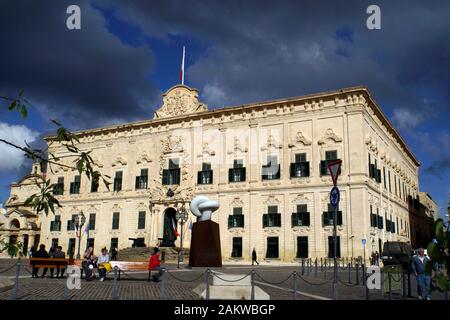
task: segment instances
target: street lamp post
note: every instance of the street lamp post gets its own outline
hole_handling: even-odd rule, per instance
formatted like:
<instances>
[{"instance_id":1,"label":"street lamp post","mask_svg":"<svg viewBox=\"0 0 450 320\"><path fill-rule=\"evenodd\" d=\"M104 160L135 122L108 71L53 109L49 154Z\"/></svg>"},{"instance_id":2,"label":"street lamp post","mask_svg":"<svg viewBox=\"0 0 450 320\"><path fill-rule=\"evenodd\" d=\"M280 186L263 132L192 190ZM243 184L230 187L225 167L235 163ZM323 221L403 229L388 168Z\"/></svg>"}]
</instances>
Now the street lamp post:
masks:
<instances>
[{"instance_id":1,"label":"street lamp post","mask_svg":"<svg viewBox=\"0 0 450 320\"><path fill-rule=\"evenodd\" d=\"M85 222L86 218L82 211L80 211L80 212L76 217L76 221L75 219L76 225L78 241L78 244L77 259L80 259L80 254L81 236L81 229L83 226Z\"/></svg>"}]
</instances>

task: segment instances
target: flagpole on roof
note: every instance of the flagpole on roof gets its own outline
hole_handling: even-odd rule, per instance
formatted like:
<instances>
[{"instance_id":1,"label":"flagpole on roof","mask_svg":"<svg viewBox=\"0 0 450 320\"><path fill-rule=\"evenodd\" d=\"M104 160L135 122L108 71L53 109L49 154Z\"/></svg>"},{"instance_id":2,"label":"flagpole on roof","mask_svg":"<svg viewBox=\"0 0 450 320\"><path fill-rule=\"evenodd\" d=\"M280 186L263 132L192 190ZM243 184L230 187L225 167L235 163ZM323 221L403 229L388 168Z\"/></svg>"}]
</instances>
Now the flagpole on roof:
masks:
<instances>
[{"instance_id":1,"label":"flagpole on roof","mask_svg":"<svg viewBox=\"0 0 450 320\"><path fill-rule=\"evenodd\" d=\"M183 46L182 62L181 66L180 75L181 84L184 85L185 69L184 71L185 61L185 46Z\"/></svg>"}]
</instances>

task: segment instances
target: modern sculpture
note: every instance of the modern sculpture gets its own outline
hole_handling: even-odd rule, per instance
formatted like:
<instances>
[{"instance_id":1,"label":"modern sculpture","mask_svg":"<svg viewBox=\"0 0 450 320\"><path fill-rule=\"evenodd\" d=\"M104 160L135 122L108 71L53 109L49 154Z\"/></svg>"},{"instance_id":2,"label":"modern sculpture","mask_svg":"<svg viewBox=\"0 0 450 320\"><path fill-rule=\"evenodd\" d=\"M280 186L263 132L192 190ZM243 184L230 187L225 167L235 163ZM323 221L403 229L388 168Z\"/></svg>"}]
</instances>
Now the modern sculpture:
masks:
<instances>
[{"instance_id":1,"label":"modern sculpture","mask_svg":"<svg viewBox=\"0 0 450 320\"><path fill-rule=\"evenodd\" d=\"M194 267L222 267L221 253L220 238L219 225L211 220L212 213L218 209L219 205L218 201L212 200L205 196L200 196L195 197L191 202L190 207L191 212L197 217L197 222L193 223L192 231L190 253L189 266Z\"/></svg>"}]
</instances>

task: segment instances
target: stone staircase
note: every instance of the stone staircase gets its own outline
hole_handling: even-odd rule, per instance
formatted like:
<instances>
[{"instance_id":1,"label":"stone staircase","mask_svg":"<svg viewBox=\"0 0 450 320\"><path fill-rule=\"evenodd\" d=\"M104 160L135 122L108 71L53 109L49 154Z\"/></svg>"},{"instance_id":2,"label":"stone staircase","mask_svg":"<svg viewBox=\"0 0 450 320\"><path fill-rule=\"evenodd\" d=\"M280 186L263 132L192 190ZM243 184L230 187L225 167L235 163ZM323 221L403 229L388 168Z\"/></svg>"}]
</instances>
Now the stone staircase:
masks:
<instances>
[{"instance_id":1,"label":"stone staircase","mask_svg":"<svg viewBox=\"0 0 450 320\"><path fill-rule=\"evenodd\" d=\"M146 260L149 260L150 256L153 252L153 247L140 247L134 248L131 247L119 250L118 253L117 260L120 261ZM168 263L176 263L178 260L179 248L175 247L160 247L161 255L161 261ZM189 248L183 248L183 254L185 263L189 261Z\"/></svg>"}]
</instances>

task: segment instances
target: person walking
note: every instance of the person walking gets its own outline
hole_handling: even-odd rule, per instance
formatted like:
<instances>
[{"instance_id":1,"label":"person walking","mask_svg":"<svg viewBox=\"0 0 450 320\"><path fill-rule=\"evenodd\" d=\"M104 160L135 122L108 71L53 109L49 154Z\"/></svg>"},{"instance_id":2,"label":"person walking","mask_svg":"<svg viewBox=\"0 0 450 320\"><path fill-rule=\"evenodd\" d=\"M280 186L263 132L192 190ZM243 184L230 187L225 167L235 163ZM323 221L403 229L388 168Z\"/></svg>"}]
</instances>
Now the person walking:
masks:
<instances>
[{"instance_id":1,"label":"person walking","mask_svg":"<svg viewBox=\"0 0 450 320\"><path fill-rule=\"evenodd\" d=\"M162 274L162 269L161 264L159 259L160 253L159 248L157 247L155 247L153 251L153 253L150 258L149 265L149 271L154 271L152 270L158 271L158 274L152 276L153 281L157 282L161 281L160 279L163 273Z\"/></svg>"},{"instance_id":2,"label":"person walking","mask_svg":"<svg viewBox=\"0 0 450 320\"><path fill-rule=\"evenodd\" d=\"M41 244L38 251L37 251L33 253L33 257L38 258L48 258L50 257L48 253L45 249L45 245L43 244ZM38 278L38 274L39 268L33 265L32 272L32 277L34 278ZM48 268L44 268L44 270L42 276L41 276L42 278L46 275Z\"/></svg>"},{"instance_id":3,"label":"person walking","mask_svg":"<svg viewBox=\"0 0 450 320\"><path fill-rule=\"evenodd\" d=\"M117 259L118 251L116 247L113 247L111 250L111 261L116 261Z\"/></svg>"},{"instance_id":4,"label":"person walking","mask_svg":"<svg viewBox=\"0 0 450 320\"><path fill-rule=\"evenodd\" d=\"M65 252L62 251L62 247L61 246L57 246L55 251L50 258L65 259ZM56 276L58 278L63 278L64 276L65 269L64 267L60 268L59 266L57 267ZM54 268L50 269L51 278L55 277L54 276Z\"/></svg>"},{"instance_id":5,"label":"person walking","mask_svg":"<svg viewBox=\"0 0 450 320\"><path fill-rule=\"evenodd\" d=\"M98 270L100 279L98 279L102 282L103 282L106 276L106 274L110 269L111 271L110 258L107 250L106 247L102 249L102 251L97 260Z\"/></svg>"},{"instance_id":6,"label":"person walking","mask_svg":"<svg viewBox=\"0 0 450 320\"><path fill-rule=\"evenodd\" d=\"M379 254L377 250L375 253L375 265L378 266L379 266Z\"/></svg>"},{"instance_id":7,"label":"person walking","mask_svg":"<svg viewBox=\"0 0 450 320\"><path fill-rule=\"evenodd\" d=\"M430 260L424 253L424 248L419 248L417 255L413 257L412 262L412 270L415 275L417 280L418 292L418 299L420 300L424 299L431 300L430 285L431 275L426 273L426 265Z\"/></svg>"},{"instance_id":8,"label":"person walking","mask_svg":"<svg viewBox=\"0 0 450 320\"><path fill-rule=\"evenodd\" d=\"M259 262L257 260L257 254L255 248L253 248L252 255L252 267L256 261L257 265L259 265Z\"/></svg>"}]
</instances>

